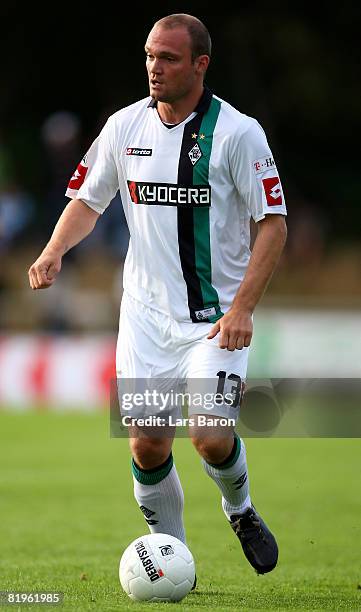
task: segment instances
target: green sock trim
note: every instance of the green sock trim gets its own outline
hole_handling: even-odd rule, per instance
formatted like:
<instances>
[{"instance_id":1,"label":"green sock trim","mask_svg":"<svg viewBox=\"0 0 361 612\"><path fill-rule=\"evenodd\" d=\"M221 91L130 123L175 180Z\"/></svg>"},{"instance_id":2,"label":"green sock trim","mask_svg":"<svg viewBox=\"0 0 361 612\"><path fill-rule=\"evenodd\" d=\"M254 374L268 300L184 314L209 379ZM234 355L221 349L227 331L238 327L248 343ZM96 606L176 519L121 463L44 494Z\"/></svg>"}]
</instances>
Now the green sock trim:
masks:
<instances>
[{"instance_id":1,"label":"green sock trim","mask_svg":"<svg viewBox=\"0 0 361 612\"><path fill-rule=\"evenodd\" d=\"M226 460L219 464L215 464L209 463L211 467L222 470L227 469L233 466L237 461L240 454L241 448L241 441L239 437L235 434L234 440L234 444L231 452L229 456Z\"/></svg>"},{"instance_id":2,"label":"green sock trim","mask_svg":"<svg viewBox=\"0 0 361 612\"><path fill-rule=\"evenodd\" d=\"M158 467L147 470L140 468L132 458L132 472L136 480L142 484L147 485L153 485L158 483L162 480L168 475L171 470L173 466L173 457L171 452L168 459L162 464Z\"/></svg>"}]
</instances>

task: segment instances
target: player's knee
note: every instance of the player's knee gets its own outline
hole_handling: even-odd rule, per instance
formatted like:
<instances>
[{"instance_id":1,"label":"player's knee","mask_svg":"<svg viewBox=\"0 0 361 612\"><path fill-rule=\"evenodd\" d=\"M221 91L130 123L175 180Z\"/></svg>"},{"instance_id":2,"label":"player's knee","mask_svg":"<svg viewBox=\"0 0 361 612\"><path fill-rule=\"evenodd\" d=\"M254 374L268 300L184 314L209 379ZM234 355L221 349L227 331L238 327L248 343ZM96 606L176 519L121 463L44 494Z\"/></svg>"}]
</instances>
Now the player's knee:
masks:
<instances>
[{"instance_id":1,"label":"player's knee","mask_svg":"<svg viewBox=\"0 0 361 612\"><path fill-rule=\"evenodd\" d=\"M233 442L233 438L229 440L228 437L214 436L215 437L196 436L192 438L192 442L197 451L207 462L216 464L221 463L229 456Z\"/></svg>"},{"instance_id":2,"label":"player's knee","mask_svg":"<svg viewBox=\"0 0 361 612\"><path fill-rule=\"evenodd\" d=\"M169 440L165 440L152 438L133 438L130 444L132 456L139 467L143 469L151 469L157 467L166 461L171 451L171 445L169 444Z\"/></svg>"}]
</instances>

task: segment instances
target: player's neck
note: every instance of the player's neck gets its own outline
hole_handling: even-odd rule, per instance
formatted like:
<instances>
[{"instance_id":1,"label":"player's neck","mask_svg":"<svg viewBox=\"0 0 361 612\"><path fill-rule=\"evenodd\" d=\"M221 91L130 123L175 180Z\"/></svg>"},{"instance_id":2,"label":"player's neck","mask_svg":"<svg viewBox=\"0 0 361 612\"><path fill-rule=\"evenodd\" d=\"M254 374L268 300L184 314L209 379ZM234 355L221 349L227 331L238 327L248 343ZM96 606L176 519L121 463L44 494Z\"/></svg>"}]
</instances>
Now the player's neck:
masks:
<instances>
[{"instance_id":1,"label":"player's neck","mask_svg":"<svg viewBox=\"0 0 361 612\"><path fill-rule=\"evenodd\" d=\"M178 124L185 120L195 109L203 93L204 89L203 83L198 87L185 97L172 103L158 102L157 107L158 112L162 121L169 124Z\"/></svg>"}]
</instances>

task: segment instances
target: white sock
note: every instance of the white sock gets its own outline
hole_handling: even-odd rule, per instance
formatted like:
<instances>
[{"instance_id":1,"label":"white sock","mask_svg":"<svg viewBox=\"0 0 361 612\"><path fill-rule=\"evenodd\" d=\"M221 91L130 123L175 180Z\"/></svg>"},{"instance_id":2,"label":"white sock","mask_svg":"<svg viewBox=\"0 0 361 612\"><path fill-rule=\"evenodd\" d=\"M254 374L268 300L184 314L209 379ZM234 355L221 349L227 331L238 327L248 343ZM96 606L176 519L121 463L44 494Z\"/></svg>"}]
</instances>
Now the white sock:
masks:
<instances>
[{"instance_id":1,"label":"white sock","mask_svg":"<svg viewBox=\"0 0 361 612\"><path fill-rule=\"evenodd\" d=\"M143 470L132 460L132 467L134 486L134 494L137 502L148 524L151 533L165 533L173 536L185 543L185 532L183 522L184 495L181 485L173 460L172 453L166 462L157 468L150 470Z\"/></svg>"},{"instance_id":2,"label":"white sock","mask_svg":"<svg viewBox=\"0 0 361 612\"><path fill-rule=\"evenodd\" d=\"M245 446L243 441L236 435L233 448L230 456L226 461L219 465L211 464L202 459L203 466L208 475L215 481L222 493L222 508L229 521L231 515L244 513L251 505L251 501L249 493L249 487L247 466Z\"/></svg>"}]
</instances>

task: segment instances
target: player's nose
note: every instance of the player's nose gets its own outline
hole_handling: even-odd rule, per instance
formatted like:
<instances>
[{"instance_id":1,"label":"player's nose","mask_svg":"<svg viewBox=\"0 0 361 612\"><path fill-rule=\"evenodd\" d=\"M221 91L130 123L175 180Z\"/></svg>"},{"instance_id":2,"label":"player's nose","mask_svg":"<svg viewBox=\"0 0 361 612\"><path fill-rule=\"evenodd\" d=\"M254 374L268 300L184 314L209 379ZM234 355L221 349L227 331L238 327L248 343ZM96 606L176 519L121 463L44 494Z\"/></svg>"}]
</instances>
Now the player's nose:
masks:
<instances>
[{"instance_id":1,"label":"player's nose","mask_svg":"<svg viewBox=\"0 0 361 612\"><path fill-rule=\"evenodd\" d=\"M163 72L162 63L159 59L155 58L151 66L151 74L154 75L160 74Z\"/></svg>"}]
</instances>

